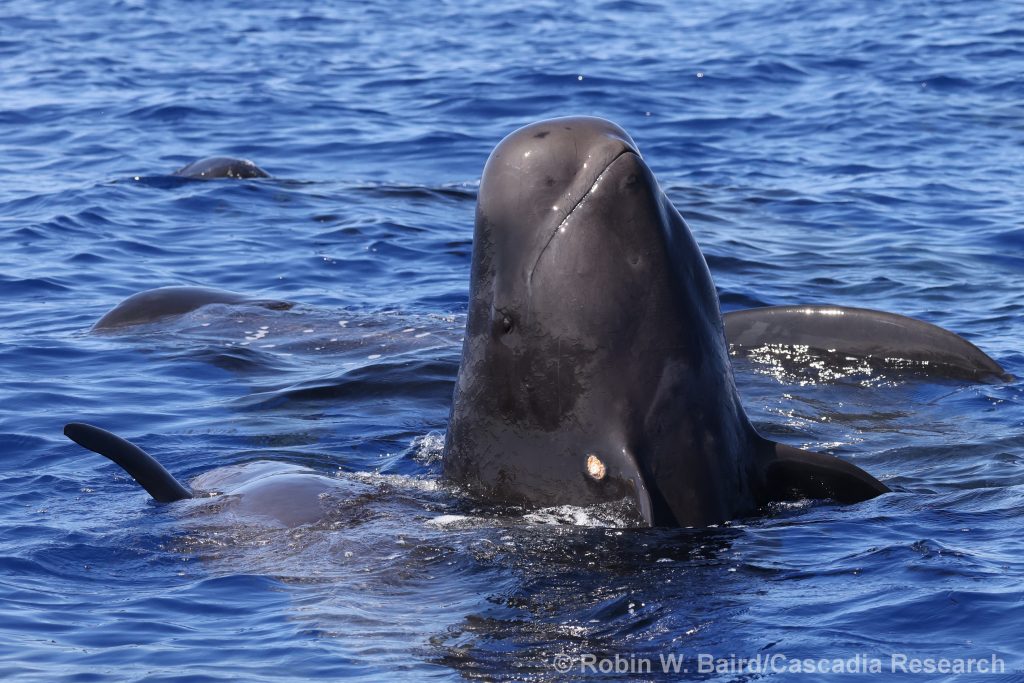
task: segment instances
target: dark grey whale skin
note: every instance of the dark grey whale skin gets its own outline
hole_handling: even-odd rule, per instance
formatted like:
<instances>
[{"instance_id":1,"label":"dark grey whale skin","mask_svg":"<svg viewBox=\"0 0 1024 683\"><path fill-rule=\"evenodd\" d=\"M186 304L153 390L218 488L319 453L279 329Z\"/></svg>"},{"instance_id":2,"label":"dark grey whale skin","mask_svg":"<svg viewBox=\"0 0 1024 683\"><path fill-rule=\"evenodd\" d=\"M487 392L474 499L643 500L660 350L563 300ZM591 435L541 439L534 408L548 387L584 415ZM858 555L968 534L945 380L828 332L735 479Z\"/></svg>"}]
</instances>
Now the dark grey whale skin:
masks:
<instances>
[{"instance_id":1,"label":"dark grey whale skin","mask_svg":"<svg viewBox=\"0 0 1024 683\"><path fill-rule=\"evenodd\" d=\"M255 299L242 294L220 289L192 286L170 286L143 291L132 295L102 316L93 326L93 331L109 331L128 326L150 323L166 317L185 314L209 304L246 304L257 305L276 310L285 310L293 306L291 302L261 299Z\"/></svg>"},{"instance_id":2,"label":"dark grey whale skin","mask_svg":"<svg viewBox=\"0 0 1024 683\"><path fill-rule=\"evenodd\" d=\"M76 443L89 450L105 456L120 466L158 502L167 503L194 497L192 492L178 481L150 455L137 446L103 429L85 423L68 423L64 429L64 434Z\"/></svg>"},{"instance_id":3,"label":"dark grey whale skin","mask_svg":"<svg viewBox=\"0 0 1024 683\"><path fill-rule=\"evenodd\" d=\"M801 451L763 439L748 421L736 392L716 291L703 256L682 217L665 197L630 137L614 123L595 118L573 117L535 123L506 136L487 160L479 191L466 332L443 458L443 475L480 499L530 506L587 505L631 497L649 526L700 527L747 515L767 502L799 496L860 502L889 490L861 469L831 456ZM591 455L602 463L605 471L590 474Z\"/></svg>"},{"instance_id":4,"label":"dark grey whale skin","mask_svg":"<svg viewBox=\"0 0 1024 683\"><path fill-rule=\"evenodd\" d=\"M227 157L209 157L190 163L174 172L174 176L192 179L209 179L230 178L239 179L270 178L269 174L250 160Z\"/></svg>"},{"instance_id":5,"label":"dark grey whale skin","mask_svg":"<svg viewBox=\"0 0 1024 683\"><path fill-rule=\"evenodd\" d=\"M819 351L834 352L866 358L910 360L919 363L929 375L990 382L1008 381L1013 378L994 360L973 344L954 333L929 323L897 314L861 308L829 305L801 305L797 306L773 306L729 312L723 316L726 336L730 344L737 350L752 349L769 344L807 347Z\"/></svg>"}]
</instances>

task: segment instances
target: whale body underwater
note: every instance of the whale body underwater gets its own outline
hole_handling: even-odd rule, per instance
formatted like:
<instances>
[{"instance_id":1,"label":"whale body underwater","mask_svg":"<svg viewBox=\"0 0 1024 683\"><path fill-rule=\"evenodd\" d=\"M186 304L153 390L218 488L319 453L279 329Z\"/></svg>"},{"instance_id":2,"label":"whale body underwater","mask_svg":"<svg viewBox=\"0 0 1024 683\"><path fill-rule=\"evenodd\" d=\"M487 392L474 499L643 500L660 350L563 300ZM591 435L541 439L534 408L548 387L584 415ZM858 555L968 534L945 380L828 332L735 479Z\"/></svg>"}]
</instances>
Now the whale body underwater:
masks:
<instances>
[{"instance_id":1,"label":"whale body underwater","mask_svg":"<svg viewBox=\"0 0 1024 683\"><path fill-rule=\"evenodd\" d=\"M892 313L837 306L779 306L720 314L717 293L703 255L684 220L662 191L630 136L616 124L590 116L539 121L509 134L492 152L482 174L477 204L466 328L442 459L442 475L475 500L539 507L630 501L646 526L702 527L753 514L769 502L802 498L830 499L843 504L864 501L889 491L885 485L848 461L767 440L752 426L739 401L729 351L786 343L837 354L912 360L931 373L977 381L999 381L1008 377L999 364L962 337L934 325ZM277 309L292 305L206 288L170 287L135 294L99 320L93 330L106 331L188 312L211 303L253 303ZM159 502L173 502L193 495L145 451L113 434L82 422L65 426L67 437L119 464Z\"/></svg>"}]
</instances>

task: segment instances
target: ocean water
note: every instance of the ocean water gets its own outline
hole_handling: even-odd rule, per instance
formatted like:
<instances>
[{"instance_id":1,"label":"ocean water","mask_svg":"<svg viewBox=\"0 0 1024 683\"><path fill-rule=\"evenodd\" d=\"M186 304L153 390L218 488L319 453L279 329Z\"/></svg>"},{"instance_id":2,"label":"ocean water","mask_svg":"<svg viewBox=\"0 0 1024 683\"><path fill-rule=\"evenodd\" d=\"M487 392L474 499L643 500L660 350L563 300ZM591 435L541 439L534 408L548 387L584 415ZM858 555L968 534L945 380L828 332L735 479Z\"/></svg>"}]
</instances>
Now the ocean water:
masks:
<instances>
[{"instance_id":1,"label":"ocean water","mask_svg":"<svg viewBox=\"0 0 1024 683\"><path fill-rule=\"evenodd\" d=\"M699 656L798 660L911 659L999 659L1010 678L1024 666L1024 388L1021 383L969 383L853 367L832 371L736 358L737 382L748 413L766 436L847 458L889 483L894 493L855 506L802 501L709 530L624 530L611 510L497 510L474 507L440 480L440 456L465 316L475 195L484 160L503 135L533 120L574 113L607 117L626 127L702 246L726 310L776 304L833 303L903 312L957 331L1022 377L1024 246L1024 7L1020 3L743 0L735 2L437 2L12 1L0 5L0 674L4 680L737 680L829 680L831 675L743 668L701 671ZM159 506L115 466L67 441L60 430L68 420L92 421L138 442L186 482L252 468L308 468L330 482L330 515L314 524L282 525L202 500ZM219 306L112 335L88 332L102 314L134 291L171 284L201 284L298 302L291 311ZM215 154L251 158L274 176L268 180L190 182L169 175L190 160ZM659 656L685 657L679 673L662 673ZM915 679L962 680L943 672Z\"/></svg>"}]
</instances>

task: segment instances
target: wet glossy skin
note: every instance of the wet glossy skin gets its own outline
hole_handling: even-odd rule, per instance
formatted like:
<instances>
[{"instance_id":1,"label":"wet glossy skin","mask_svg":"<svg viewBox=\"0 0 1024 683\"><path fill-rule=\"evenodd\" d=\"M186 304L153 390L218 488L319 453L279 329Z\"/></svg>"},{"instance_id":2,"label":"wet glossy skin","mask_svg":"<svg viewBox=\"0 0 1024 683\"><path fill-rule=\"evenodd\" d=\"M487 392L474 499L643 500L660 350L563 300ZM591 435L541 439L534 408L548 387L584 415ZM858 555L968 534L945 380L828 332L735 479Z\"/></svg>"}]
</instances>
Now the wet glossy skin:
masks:
<instances>
[{"instance_id":1,"label":"wet glossy skin","mask_svg":"<svg viewBox=\"0 0 1024 683\"><path fill-rule=\"evenodd\" d=\"M249 160L226 157L210 157L193 162L177 170L173 175L194 179L211 179L226 178L245 179L270 177L268 173Z\"/></svg>"},{"instance_id":2,"label":"wet glossy skin","mask_svg":"<svg viewBox=\"0 0 1024 683\"><path fill-rule=\"evenodd\" d=\"M255 299L233 292L210 288L190 286L171 286L140 292L129 297L105 314L92 328L97 331L112 329L132 325L149 323L168 316L185 314L206 305L215 303L228 304L248 303L262 306L276 310L285 310L291 306L289 302Z\"/></svg>"},{"instance_id":3,"label":"wet glossy skin","mask_svg":"<svg viewBox=\"0 0 1024 683\"><path fill-rule=\"evenodd\" d=\"M633 497L650 525L700 526L745 514L758 504L758 459L767 444L754 432L740 406L734 385L714 287L703 257L682 218L666 198L627 134L609 121L578 117L535 123L508 136L492 153L482 177L476 223L467 330L446 444L444 473L482 498L538 506L593 503ZM593 454L607 467L603 477L595 478L586 465Z\"/></svg>"},{"instance_id":4,"label":"wet glossy skin","mask_svg":"<svg viewBox=\"0 0 1024 683\"><path fill-rule=\"evenodd\" d=\"M926 322L887 312L843 306L802 305L798 306L775 306L730 312L723 317L728 341L737 349L755 349L768 344L794 346L867 358L898 359L917 362L917 369L926 371L931 375L991 382L1008 381L1012 378L998 363L969 341L949 331Z\"/></svg>"}]
</instances>

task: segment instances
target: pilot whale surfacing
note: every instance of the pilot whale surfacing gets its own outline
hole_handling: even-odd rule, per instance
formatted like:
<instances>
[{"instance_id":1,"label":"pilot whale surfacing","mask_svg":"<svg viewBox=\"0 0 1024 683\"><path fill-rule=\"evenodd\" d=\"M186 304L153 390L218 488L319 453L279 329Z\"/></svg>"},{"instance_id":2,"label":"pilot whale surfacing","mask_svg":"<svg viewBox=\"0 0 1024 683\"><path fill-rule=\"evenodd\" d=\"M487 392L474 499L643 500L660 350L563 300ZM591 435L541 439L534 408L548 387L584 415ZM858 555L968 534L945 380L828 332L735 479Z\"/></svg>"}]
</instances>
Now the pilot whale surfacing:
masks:
<instances>
[{"instance_id":1,"label":"pilot whale surfacing","mask_svg":"<svg viewBox=\"0 0 1024 683\"><path fill-rule=\"evenodd\" d=\"M250 160L227 157L209 157L192 162L174 172L174 176L198 180L205 180L226 178L241 179L270 178L269 174Z\"/></svg>"},{"instance_id":2,"label":"pilot whale surfacing","mask_svg":"<svg viewBox=\"0 0 1024 683\"><path fill-rule=\"evenodd\" d=\"M185 314L210 304L250 304L276 310L287 310L293 305L289 302L275 300L257 299L225 290L191 286L169 286L139 292L127 298L100 318L93 327L93 331L107 331L134 325L151 323L158 320L172 316Z\"/></svg>"},{"instance_id":3,"label":"pilot whale surfacing","mask_svg":"<svg viewBox=\"0 0 1024 683\"><path fill-rule=\"evenodd\" d=\"M763 504L795 495L849 502L865 500L889 490L871 475L837 458L780 445L761 437L746 418L735 387L715 288L701 252L683 219L664 195L629 135L615 124L597 118L573 117L535 123L510 134L491 154L482 177L478 200L467 327L443 458L444 474L480 498L531 506L584 505L633 498L648 526L705 526L752 513Z\"/></svg>"}]
</instances>

